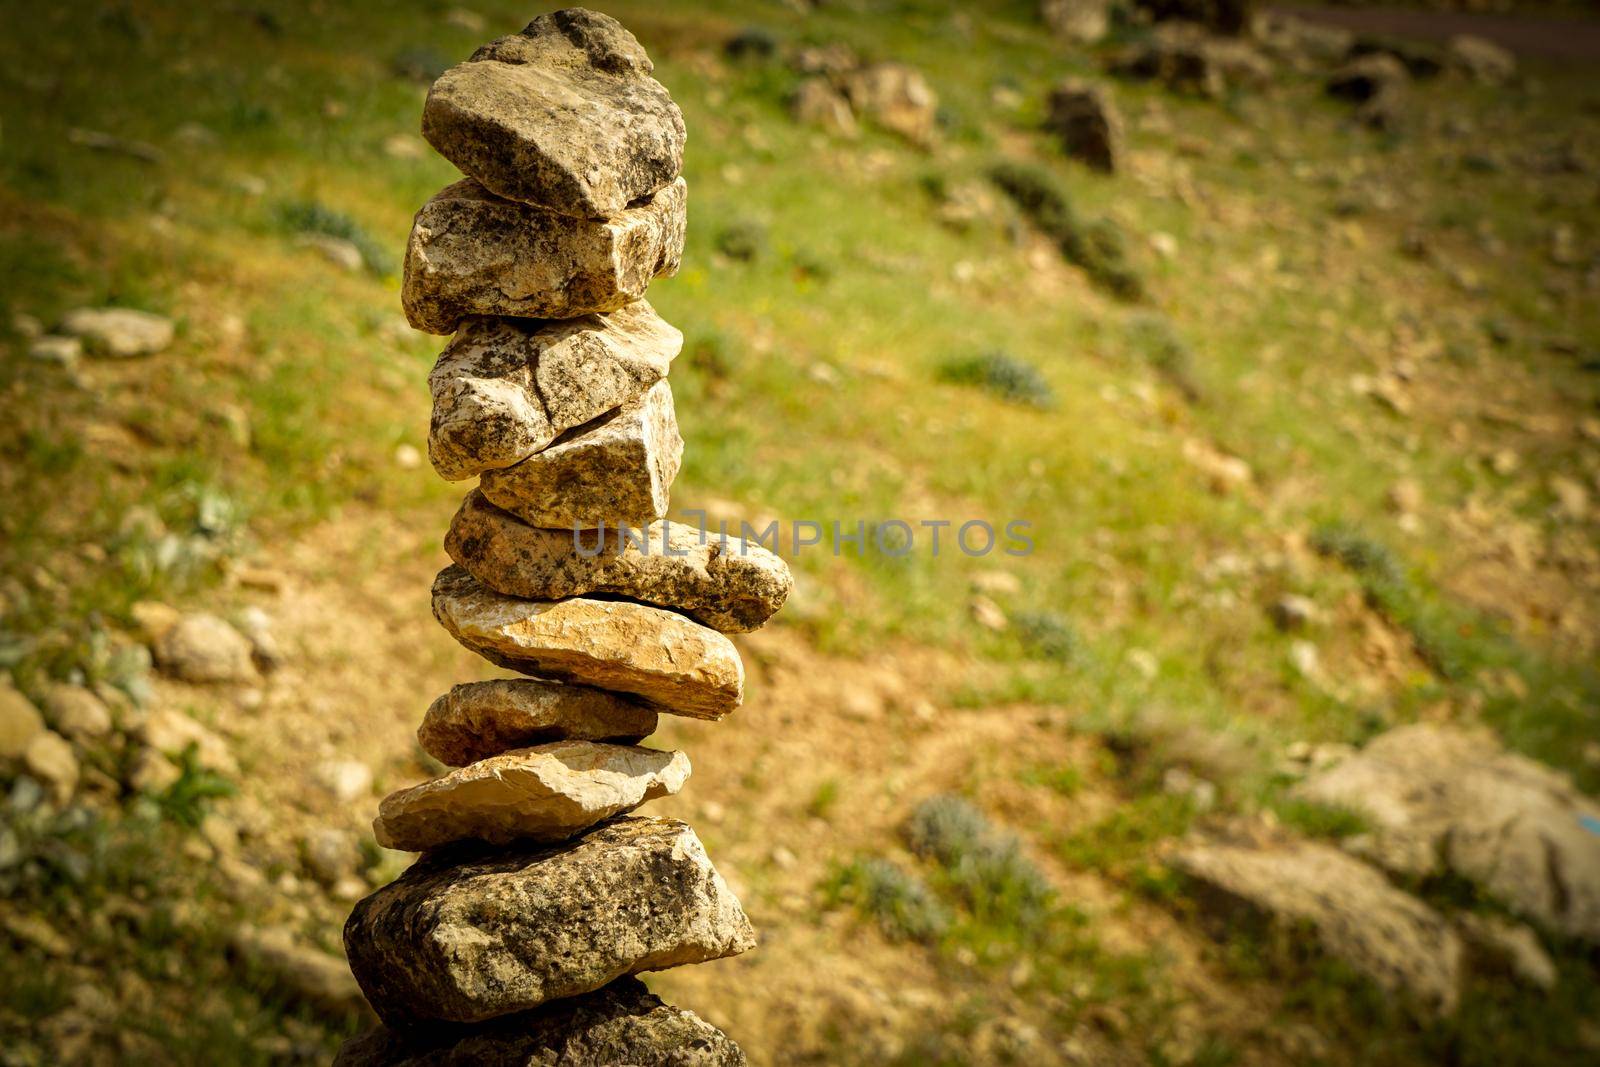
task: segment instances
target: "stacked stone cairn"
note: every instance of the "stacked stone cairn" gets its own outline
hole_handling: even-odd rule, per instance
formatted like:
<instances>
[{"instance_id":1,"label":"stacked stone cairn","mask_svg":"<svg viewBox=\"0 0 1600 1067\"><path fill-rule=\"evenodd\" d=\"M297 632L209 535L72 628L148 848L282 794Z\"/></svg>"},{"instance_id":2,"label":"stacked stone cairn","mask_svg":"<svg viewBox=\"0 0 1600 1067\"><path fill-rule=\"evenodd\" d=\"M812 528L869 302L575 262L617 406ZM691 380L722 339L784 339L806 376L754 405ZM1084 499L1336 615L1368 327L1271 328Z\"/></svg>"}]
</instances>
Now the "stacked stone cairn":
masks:
<instances>
[{"instance_id":1,"label":"stacked stone cairn","mask_svg":"<svg viewBox=\"0 0 1600 1067\"><path fill-rule=\"evenodd\" d=\"M685 753L638 747L664 713L717 721L742 703L743 663L726 633L757 629L783 604L792 582L784 561L756 545L663 520L683 449L666 374L683 340L642 298L651 279L676 272L686 231L683 120L637 40L611 17L571 8L536 18L521 32L490 43L435 81L424 108L423 135L468 177L438 192L417 214L405 259L403 305L413 326L453 336L431 374L430 460L447 480L479 479L454 518L445 545L453 561L433 585L433 613L457 640L493 663L527 677L460 684L430 706L417 734L423 750L454 771L384 799L374 826L379 844L423 855L403 876L356 904L344 931L350 967L384 1026L347 1043L339 1063L744 1063L739 1047L714 1027L657 999L632 975L744 953L756 943L750 922L688 824L629 813L647 801L680 791L691 770Z\"/></svg>"}]
</instances>

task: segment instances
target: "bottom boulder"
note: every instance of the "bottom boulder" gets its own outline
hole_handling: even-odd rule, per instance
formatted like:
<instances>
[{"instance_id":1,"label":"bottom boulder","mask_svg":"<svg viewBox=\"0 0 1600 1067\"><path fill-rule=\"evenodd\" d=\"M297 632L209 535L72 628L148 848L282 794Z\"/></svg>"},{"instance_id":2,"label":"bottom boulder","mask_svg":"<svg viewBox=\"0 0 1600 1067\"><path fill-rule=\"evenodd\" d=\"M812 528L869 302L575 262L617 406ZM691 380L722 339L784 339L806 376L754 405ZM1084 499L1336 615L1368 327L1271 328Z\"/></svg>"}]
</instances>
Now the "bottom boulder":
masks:
<instances>
[{"instance_id":1,"label":"bottom boulder","mask_svg":"<svg viewBox=\"0 0 1600 1067\"><path fill-rule=\"evenodd\" d=\"M478 1022L598 990L621 976L733 956L755 946L754 931L734 895L718 875L690 826L674 820L632 816L607 823L575 841L489 850L460 846L428 854L398 879L356 904L344 930L351 970L381 1020L408 1028L429 1021Z\"/></svg>"},{"instance_id":2,"label":"bottom boulder","mask_svg":"<svg viewBox=\"0 0 1600 1067\"><path fill-rule=\"evenodd\" d=\"M642 1067L737 1067L746 1063L744 1054L730 1038L691 1012L665 1004L635 978L622 978L599 990L475 1026L439 1024L403 1033L381 1026L346 1042L334 1062L335 1067L465 1067L561 1064L627 1064Z\"/></svg>"}]
</instances>

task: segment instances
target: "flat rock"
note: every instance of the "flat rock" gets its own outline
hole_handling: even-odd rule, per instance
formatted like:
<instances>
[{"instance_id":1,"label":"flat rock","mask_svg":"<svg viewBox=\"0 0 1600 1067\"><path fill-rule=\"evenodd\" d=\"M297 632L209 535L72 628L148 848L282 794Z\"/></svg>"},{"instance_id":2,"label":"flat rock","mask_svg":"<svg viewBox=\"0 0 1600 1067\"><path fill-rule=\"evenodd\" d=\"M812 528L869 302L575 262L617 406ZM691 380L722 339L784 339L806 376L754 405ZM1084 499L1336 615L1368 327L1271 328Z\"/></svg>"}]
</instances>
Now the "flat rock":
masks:
<instances>
[{"instance_id":1,"label":"flat rock","mask_svg":"<svg viewBox=\"0 0 1600 1067\"><path fill-rule=\"evenodd\" d=\"M783 605L794 584L784 560L754 543L664 521L640 529L562 530L531 526L489 503L480 492L469 493L453 520L444 545L453 560L487 587L505 595L540 600L599 594L619 596L677 610L721 632L746 632L759 628Z\"/></svg>"},{"instance_id":2,"label":"flat rock","mask_svg":"<svg viewBox=\"0 0 1600 1067\"><path fill-rule=\"evenodd\" d=\"M571 7L533 19L520 33L496 39L438 78L430 90L423 113L422 134L447 159L500 196L578 217L609 217L674 180L681 171L686 134L682 115L665 88L652 77L653 64L634 36L611 16Z\"/></svg>"},{"instance_id":3,"label":"flat rock","mask_svg":"<svg viewBox=\"0 0 1600 1067\"><path fill-rule=\"evenodd\" d=\"M345 1042L334 1062L334 1067L479 1067L486 1064L626 1064L638 1067L741 1067L747 1060L731 1038L690 1012L664 1003L635 978L623 977L594 992L476 1026L437 1024L401 1032L382 1026Z\"/></svg>"},{"instance_id":4,"label":"flat rock","mask_svg":"<svg viewBox=\"0 0 1600 1067\"><path fill-rule=\"evenodd\" d=\"M419 853L466 839L504 845L516 841L549 842L564 840L601 821L633 810L646 801L677 793L691 773L687 754L630 746L568 740L514 750L483 759L431 781L390 794L381 804L373 829L380 846Z\"/></svg>"},{"instance_id":5,"label":"flat rock","mask_svg":"<svg viewBox=\"0 0 1600 1067\"><path fill-rule=\"evenodd\" d=\"M353 972L378 1015L391 1026L409 1026L429 1020L475 1022L537 1007L551 1000L593 992L621 976L733 956L755 946L754 932L740 905L715 870L691 827L674 820L630 816L608 823L574 841L554 846L520 846L490 853L456 849L426 855L396 880L355 905L343 935Z\"/></svg>"},{"instance_id":6,"label":"flat rock","mask_svg":"<svg viewBox=\"0 0 1600 1067\"><path fill-rule=\"evenodd\" d=\"M435 617L460 643L500 666L530 675L637 695L665 713L715 720L734 710L742 702L743 668L736 649L725 636L671 611L628 602L579 598L540 602L503 596L483 586L462 569L452 566L439 573L432 590Z\"/></svg>"},{"instance_id":7,"label":"flat rock","mask_svg":"<svg viewBox=\"0 0 1600 1067\"><path fill-rule=\"evenodd\" d=\"M1303 929L1319 950L1348 964L1388 991L1406 994L1423 1016L1450 1014L1458 1003L1463 954L1462 941L1446 921L1423 902L1392 886L1381 872L1332 846L1302 840L1261 843L1199 843L1186 846L1173 857L1172 867L1193 881L1202 910L1229 925L1242 919L1260 921L1296 936Z\"/></svg>"},{"instance_id":8,"label":"flat rock","mask_svg":"<svg viewBox=\"0 0 1600 1067\"><path fill-rule=\"evenodd\" d=\"M1504 751L1492 737L1446 726L1414 724L1387 731L1351 757L1310 776L1295 789L1305 799L1354 811L1367 821L1372 831L1349 842L1349 847L1396 874L1420 878L1449 872L1471 881L1521 915L1555 932L1600 945L1600 805L1576 790L1564 775L1531 759Z\"/></svg>"},{"instance_id":9,"label":"flat rock","mask_svg":"<svg viewBox=\"0 0 1600 1067\"><path fill-rule=\"evenodd\" d=\"M539 528L591 529L606 525L645 526L667 513L671 485L679 470L683 448L669 383L662 379L635 401L564 434L543 450L510 467L485 471L478 487L490 502Z\"/></svg>"},{"instance_id":10,"label":"flat rock","mask_svg":"<svg viewBox=\"0 0 1600 1067\"><path fill-rule=\"evenodd\" d=\"M176 333L172 320L153 313L125 308L84 308L68 312L61 321L60 332L80 339L89 354L115 358L128 358L158 353L170 345Z\"/></svg>"},{"instance_id":11,"label":"flat rock","mask_svg":"<svg viewBox=\"0 0 1600 1067\"><path fill-rule=\"evenodd\" d=\"M659 317L645 301L637 301L613 312L560 321L473 317L467 319L435 365L429 379L433 402L428 451L436 471L448 480L460 480L490 469L509 466L544 448L562 432L588 422L635 399L664 376L682 347L682 334Z\"/></svg>"},{"instance_id":12,"label":"flat rock","mask_svg":"<svg viewBox=\"0 0 1600 1067\"><path fill-rule=\"evenodd\" d=\"M473 315L564 319L616 309L643 296L653 278L676 273L681 259L686 223L686 184L681 178L606 220L579 219L498 197L470 178L446 187L425 203L414 220L404 261L402 303L409 322L414 328L437 334L452 333L462 318Z\"/></svg>"},{"instance_id":13,"label":"flat rock","mask_svg":"<svg viewBox=\"0 0 1600 1067\"><path fill-rule=\"evenodd\" d=\"M502 679L457 685L430 705L416 735L425 752L449 766L461 766L516 748L568 739L633 743L655 732L658 713L627 697L588 687L524 679Z\"/></svg>"}]
</instances>

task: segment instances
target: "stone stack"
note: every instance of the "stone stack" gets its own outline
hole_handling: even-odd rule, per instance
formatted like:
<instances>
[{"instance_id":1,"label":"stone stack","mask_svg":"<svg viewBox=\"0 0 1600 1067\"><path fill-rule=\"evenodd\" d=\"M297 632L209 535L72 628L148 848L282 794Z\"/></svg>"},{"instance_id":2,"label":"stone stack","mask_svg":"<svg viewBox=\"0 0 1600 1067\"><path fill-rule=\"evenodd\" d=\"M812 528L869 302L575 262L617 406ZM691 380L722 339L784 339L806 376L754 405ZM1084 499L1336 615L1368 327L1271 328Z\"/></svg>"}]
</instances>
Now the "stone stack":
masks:
<instances>
[{"instance_id":1,"label":"stone stack","mask_svg":"<svg viewBox=\"0 0 1600 1067\"><path fill-rule=\"evenodd\" d=\"M468 177L438 192L417 214L406 254L403 303L415 327L454 335L431 373L430 460L446 480L476 479L445 539L453 561L433 586L434 615L466 648L527 677L461 684L432 703L417 734L423 750L454 771L385 798L374 826L381 845L424 854L402 877L357 904L344 930L350 966L385 1027L346 1045L340 1063L744 1063L742 1052L714 1027L651 996L632 975L739 954L756 943L750 923L688 824L629 813L647 801L680 791L691 770L686 754L639 747L663 713L716 721L742 702L743 663L726 634L757 629L783 604L792 583L784 562L758 546L664 520L683 445L666 376L683 338L642 299L651 279L677 270L685 231L684 122L638 42L611 17L573 8L537 18L521 32L492 42L435 81L424 108L423 135Z\"/></svg>"}]
</instances>

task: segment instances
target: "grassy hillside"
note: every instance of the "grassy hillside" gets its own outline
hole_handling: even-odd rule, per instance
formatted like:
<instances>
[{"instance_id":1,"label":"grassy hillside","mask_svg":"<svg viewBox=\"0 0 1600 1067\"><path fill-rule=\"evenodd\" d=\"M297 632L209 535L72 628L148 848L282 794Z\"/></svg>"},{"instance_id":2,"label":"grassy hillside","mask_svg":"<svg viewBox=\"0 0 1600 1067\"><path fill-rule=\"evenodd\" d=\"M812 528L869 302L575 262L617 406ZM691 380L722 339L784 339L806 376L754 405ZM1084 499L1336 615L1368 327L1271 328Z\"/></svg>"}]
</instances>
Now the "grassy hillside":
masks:
<instances>
[{"instance_id":1,"label":"grassy hillside","mask_svg":"<svg viewBox=\"0 0 1600 1067\"><path fill-rule=\"evenodd\" d=\"M926 991L927 1003L863 995L827 1021L763 1026L796 977L777 962L659 981L772 1062L1028 1060L1032 1046L994 1020L1132 1060L1209 1063L1365 1058L1495 1061L1505 1049L1593 1047L1594 971L1577 950L1556 946L1567 980L1554 1000L1485 987L1456 1022L1419 1030L1346 975L1290 969L1261 946L1216 947L1191 933L1158 851L1198 820L1267 813L1317 836L1353 827L1283 801L1282 754L1294 742L1355 742L1416 718L1480 723L1592 790L1600 783L1600 594L1595 175L1599 149L1592 83L1576 68L1548 68L1498 90L1449 79L1419 84L1401 134L1368 132L1301 73L1213 102L1112 82L1129 128L1130 166L1110 177L1073 165L1039 129L1046 90L1065 74L1100 76L1097 56L1050 40L1026 3L860 2L800 15L782 3L606 4L648 47L688 122L691 219L683 271L649 298L688 338L672 379L687 449L676 504L785 522L1030 522L1031 555L812 550L793 557L800 588L774 633L746 642L753 696L737 727L664 730L695 755L697 780L675 810L711 818L702 833L776 931L775 961L830 960L844 986ZM155 688L235 740L244 758L235 789L296 829L324 819L359 829L373 802L305 801L307 768L273 739L369 751L383 788L421 777L407 731L433 694L474 668L426 618L426 576L459 491L425 470L426 373L442 342L408 330L399 312L397 265L412 211L454 173L415 133L430 76L535 13L512 3L292 3L244 6L71 3L11 14L23 31L0 36L0 274L1 388L0 655L24 693L70 678L149 688L115 652L140 600L233 609L253 598L240 567L270 566L307 593L361 589L342 615L284 602L273 609L304 662L254 712L234 694ZM59 1050L50 1020L104 967L127 969L144 992L111 987L109 1017L192 1060L225 1041L233 1059L320 1056L354 1021L287 1004L269 982L228 965L220 934L240 911L224 894L123 923L94 902L163 900L229 877L192 842L208 790L140 807L109 753L106 796L83 829L26 829L28 849L70 848L94 859L86 871L28 876L7 911L89 931L76 955L24 944L4 968L2 1030ZM925 71L940 98L940 137L924 149L871 126L845 140L791 120L785 49L836 41ZM959 792L1023 836L1025 860L971 884L904 849L905 817L930 792ZM179 340L154 358L63 366L27 359L16 313L50 326L69 308L136 307L174 317ZM1006 164L1061 190L1079 226L1116 229L1144 296L1125 300L1069 262L991 179ZM347 903L315 898L290 917L330 946ZM254 860L274 879L300 862L289 831L265 832ZM1291 593L1317 607L1305 628L1285 633L1270 609ZM723 42L756 26L781 54L732 59ZM271 716L328 698L351 728ZM351 239L366 266L343 269L304 238ZM1215 786L1211 807L1169 786L1173 767ZM975 619L974 596L995 602L1003 627ZM112 134L109 151L72 130Z\"/></svg>"}]
</instances>

